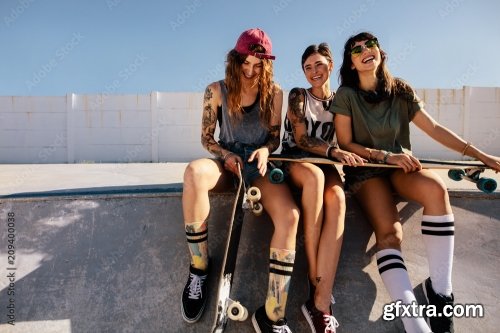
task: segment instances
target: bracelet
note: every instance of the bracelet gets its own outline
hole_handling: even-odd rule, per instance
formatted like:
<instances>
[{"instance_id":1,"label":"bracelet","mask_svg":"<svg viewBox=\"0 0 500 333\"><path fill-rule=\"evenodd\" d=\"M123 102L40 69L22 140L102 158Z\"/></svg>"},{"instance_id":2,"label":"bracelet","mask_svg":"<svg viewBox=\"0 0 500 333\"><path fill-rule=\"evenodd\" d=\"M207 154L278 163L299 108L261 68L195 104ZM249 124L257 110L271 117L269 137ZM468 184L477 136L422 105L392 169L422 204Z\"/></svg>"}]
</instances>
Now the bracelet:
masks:
<instances>
[{"instance_id":1,"label":"bracelet","mask_svg":"<svg viewBox=\"0 0 500 333\"><path fill-rule=\"evenodd\" d=\"M464 148L462 152L462 154L464 157L467 150L472 144L469 142L468 141Z\"/></svg>"},{"instance_id":2,"label":"bracelet","mask_svg":"<svg viewBox=\"0 0 500 333\"><path fill-rule=\"evenodd\" d=\"M330 154L331 150L335 147L333 146L328 146L327 151L326 149L326 154L325 154L327 158L330 158Z\"/></svg>"},{"instance_id":3,"label":"bracelet","mask_svg":"<svg viewBox=\"0 0 500 333\"><path fill-rule=\"evenodd\" d=\"M373 162L372 157L372 155L373 149L369 149L369 153L368 160L369 162Z\"/></svg>"},{"instance_id":4,"label":"bracelet","mask_svg":"<svg viewBox=\"0 0 500 333\"><path fill-rule=\"evenodd\" d=\"M233 155L233 152L230 151L223 156L223 161L226 162L227 158L231 155Z\"/></svg>"},{"instance_id":5,"label":"bracelet","mask_svg":"<svg viewBox=\"0 0 500 333\"><path fill-rule=\"evenodd\" d=\"M371 148L369 156L369 160L373 163L382 163L382 159L379 159L377 158L380 153L384 154L387 152L383 150L378 150L372 149ZM374 150L377 152L374 154L374 158L372 158L372 153Z\"/></svg>"},{"instance_id":6,"label":"bracelet","mask_svg":"<svg viewBox=\"0 0 500 333\"><path fill-rule=\"evenodd\" d=\"M392 156L392 153L388 151L386 152L385 152L383 160L383 164L387 164L387 161L390 156Z\"/></svg>"}]
</instances>

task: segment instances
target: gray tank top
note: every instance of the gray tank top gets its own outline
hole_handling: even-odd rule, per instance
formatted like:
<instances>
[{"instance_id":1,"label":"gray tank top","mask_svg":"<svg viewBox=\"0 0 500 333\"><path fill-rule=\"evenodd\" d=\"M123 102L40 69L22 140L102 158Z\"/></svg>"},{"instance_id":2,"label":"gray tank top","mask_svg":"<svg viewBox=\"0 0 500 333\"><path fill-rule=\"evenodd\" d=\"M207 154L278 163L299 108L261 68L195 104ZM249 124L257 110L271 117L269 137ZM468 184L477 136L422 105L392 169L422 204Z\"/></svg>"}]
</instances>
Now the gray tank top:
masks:
<instances>
[{"instance_id":1,"label":"gray tank top","mask_svg":"<svg viewBox=\"0 0 500 333\"><path fill-rule=\"evenodd\" d=\"M218 118L220 130L219 137L219 142L224 146L233 146L236 142L244 145L257 146L259 147L268 141L269 130L264 126L262 124L259 117L260 107L258 95L255 101L252 105L243 108L243 115L241 119L233 122L231 122L227 106L227 90L224 81L219 81L222 94L222 106L218 111Z\"/></svg>"}]
</instances>

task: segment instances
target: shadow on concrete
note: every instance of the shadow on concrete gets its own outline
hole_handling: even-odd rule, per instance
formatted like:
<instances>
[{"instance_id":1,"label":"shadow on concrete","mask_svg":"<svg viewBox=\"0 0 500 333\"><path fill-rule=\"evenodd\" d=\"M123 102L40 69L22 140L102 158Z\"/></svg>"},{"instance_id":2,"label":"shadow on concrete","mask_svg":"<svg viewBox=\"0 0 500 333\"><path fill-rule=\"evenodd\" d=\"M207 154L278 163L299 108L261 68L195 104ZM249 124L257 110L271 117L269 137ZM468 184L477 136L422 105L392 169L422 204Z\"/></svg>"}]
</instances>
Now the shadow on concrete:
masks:
<instances>
[{"instance_id":1,"label":"shadow on concrete","mask_svg":"<svg viewBox=\"0 0 500 333\"><path fill-rule=\"evenodd\" d=\"M187 277L188 252L182 225L182 209L180 193L153 192L117 195L51 196L27 198L0 198L1 244L7 244L8 234L6 222L9 211L15 214L15 263L11 265L7 262L6 247L0 248L0 331L13 332L28 332L45 333L38 322L45 322L48 328L61 321L70 322L70 330L62 328L58 332L207 332L211 326L214 314L216 284L223 254L232 195L227 193L210 196L212 208L209 224L210 253L213 259L215 273L209 283L213 292L206 311L200 322L190 325L183 322L180 312L180 295ZM457 332L481 331L494 332L500 323L497 315L500 311L497 278L500 272L498 263L500 227L499 223L500 209L497 199L488 200L471 197L453 197L452 202L457 223L454 280L455 295L458 303L482 303L486 309L484 318L456 318ZM355 201L350 199L342 254L334 291L336 302L334 312L341 325L338 332L402 332L401 321L386 322L381 319L383 304L390 302L373 261L374 241L372 232ZM272 232L272 223L266 215L259 218L249 215L245 219L233 292L233 296L247 306L251 313L264 302L267 285L269 243ZM426 258L420 235L421 209L415 204L402 201L398 204L401 214L405 236L403 251L412 282L420 299L420 283L428 276ZM308 332L309 328L299 309L307 294L307 268L301 230L298 237L297 257L287 309L290 326L295 332ZM14 296L16 329L5 325L10 297L2 297L9 291L9 282L5 279L7 268L15 268ZM254 332L249 318L246 322L229 322L226 332Z\"/></svg>"}]
</instances>

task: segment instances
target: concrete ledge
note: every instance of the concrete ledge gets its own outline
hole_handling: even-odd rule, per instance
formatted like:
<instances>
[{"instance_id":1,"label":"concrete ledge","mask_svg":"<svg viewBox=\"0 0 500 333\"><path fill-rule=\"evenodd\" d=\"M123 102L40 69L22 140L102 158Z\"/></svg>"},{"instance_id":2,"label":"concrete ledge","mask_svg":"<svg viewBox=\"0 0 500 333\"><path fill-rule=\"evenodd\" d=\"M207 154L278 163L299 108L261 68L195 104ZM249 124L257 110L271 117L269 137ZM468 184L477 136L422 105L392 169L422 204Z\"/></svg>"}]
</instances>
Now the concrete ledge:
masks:
<instances>
[{"instance_id":1,"label":"concrete ledge","mask_svg":"<svg viewBox=\"0 0 500 333\"><path fill-rule=\"evenodd\" d=\"M182 195L183 185L182 183L173 183L175 184L154 185L132 186L120 186L89 188L81 188L34 192L25 192L2 195L0 195L0 199L18 199L35 200L38 198L44 200L50 198L64 198L87 197L96 197L103 196L107 197L116 196L134 196L141 195L148 196L157 195L161 196L170 194L180 196Z\"/></svg>"},{"instance_id":2,"label":"concrete ledge","mask_svg":"<svg viewBox=\"0 0 500 333\"><path fill-rule=\"evenodd\" d=\"M140 188L134 192L131 187L108 188L96 193L87 188L71 191L5 196L0 199L0 244L7 244L8 236L7 217L14 212L15 226L15 263L9 264L5 245L0 250L0 332L7 332L41 332L208 332L213 319L215 297L211 297L206 312L198 324L189 325L183 322L179 307L180 292L187 277L188 253L182 226L181 188L177 184L171 187ZM500 208L498 195L481 195L477 192L451 192L452 203L456 219L456 251L454 271L454 289L457 303L482 303L485 309L485 318L456 318L457 332L483 331L494 332L500 323L497 315L500 311L498 278L500 271L497 264L500 251ZM401 332L401 321L386 322L381 319L383 304L390 302L373 260L374 238L371 229L354 200L349 199L344 245L334 293L337 301L334 310L343 332ZM242 236L233 295L252 311L264 302L267 283L267 266L268 246L273 226L267 215L259 218L247 214ZM405 233L403 252L418 299L422 298L420 283L428 276L426 258L420 235L421 210L415 203L400 201L398 205ZM220 269L232 193L224 193L210 196L212 208L209 224L210 250L216 274ZM301 232L297 244L297 261L293 277L287 311L291 328L296 332L308 332L308 326L299 310L307 294L305 257ZM253 332L251 321L228 323L227 332ZM9 299L14 299L16 327L5 324ZM7 268L15 268L15 297L4 297L12 286L6 278ZM217 273L210 282L210 289L215 293Z\"/></svg>"},{"instance_id":3,"label":"concrete ledge","mask_svg":"<svg viewBox=\"0 0 500 333\"><path fill-rule=\"evenodd\" d=\"M180 292L187 276L188 253L182 226L182 177L186 163L160 163L154 164L0 165L0 328L0 332L73 332L193 332L208 331L212 323L215 297L211 297L206 312L198 324L188 325L183 322L180 313ZM482 303L485 308L485 318L457 318L457 332L481 331L494 332L500 323L496 315L500 309L496 278L500 272L496 264L500 248L499 238L500 194L485 195L474 189L473 183L451 182L442 175L449 188L456 220L456 251L454 273L454 288L458 303ZM383 304L390 302L373 260L375 237L354 200L348 199L345 240L334 293L337 301L334 311L343 332L401 332L401 321L386 322L381 319ZM249 215L245 220L233 294L252 312L264 302L267 279L268 244L272 233L272 223L266 215L259 218ZM417 296L421 298L421 282L428 276L426 258L420 235L421 208L401 199L398 205L405 230L404 255ZM216 273L220 268L233 193L211 194L210 251ZM291 328L296 332L309 332L299 308L307 294L306 266L301 227L297 243L297 259L287 311ZM15 260L11 265L8 260L9 213L14 213ZM245 323L229 322L227 332L254 332L248 319ZM6 324L11 298L15 305L15 327ZM15 268L15 280L12 285L7 276L8 269ZM215 291L218 273L210 282L210 289ZM7 294L13 286L16 297Z\"/></svg>"}]
</instances>

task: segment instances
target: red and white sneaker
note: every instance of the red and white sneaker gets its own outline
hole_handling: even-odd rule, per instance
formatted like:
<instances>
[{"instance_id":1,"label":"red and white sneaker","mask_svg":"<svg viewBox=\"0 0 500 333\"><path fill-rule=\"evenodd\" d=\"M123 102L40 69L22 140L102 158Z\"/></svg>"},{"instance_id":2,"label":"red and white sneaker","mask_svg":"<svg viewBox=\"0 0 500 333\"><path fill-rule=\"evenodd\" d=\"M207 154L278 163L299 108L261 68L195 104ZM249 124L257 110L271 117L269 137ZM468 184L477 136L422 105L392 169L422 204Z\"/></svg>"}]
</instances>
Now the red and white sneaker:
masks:
<instances>
[{"instance_id":1,"label":"red and white sneaker","mask_svg":"<svg viewBox=\"0 0 500 333\"><path fill-rule=\"evenodd\" d=\"M336 328L339 327L339 324L335 317L331 313L332 313L330 308L330 313L323 313L314 306L313 300L309 300L303 304L301 308L304 315L311 328L311 333L336 333Z\"/></svg>"}]
</instances>

